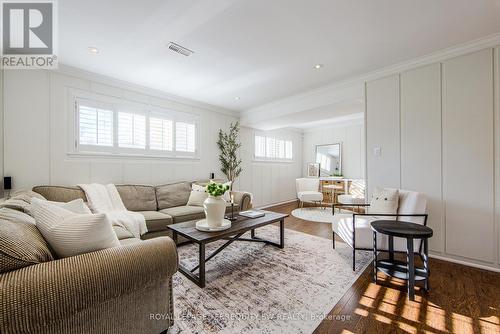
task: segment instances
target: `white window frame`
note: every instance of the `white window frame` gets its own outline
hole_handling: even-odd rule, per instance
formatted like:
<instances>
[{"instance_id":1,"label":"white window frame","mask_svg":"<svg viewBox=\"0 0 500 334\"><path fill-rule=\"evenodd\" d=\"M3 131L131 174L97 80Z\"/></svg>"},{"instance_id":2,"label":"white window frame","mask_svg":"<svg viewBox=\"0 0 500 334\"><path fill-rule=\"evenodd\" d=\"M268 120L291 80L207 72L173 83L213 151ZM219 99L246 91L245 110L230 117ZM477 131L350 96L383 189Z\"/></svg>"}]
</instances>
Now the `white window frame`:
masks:
<instances>
[{"instance_id":1,"label":"white window frame","mask_svg":"<svg viewBox=\"0 0 500 334\"><path fill-rule=\"evenodd\" d=\"M143 158L190 159L199 159L200 130L199 125L199 116L182 112L167 109L157 106L139 103L117 98L85 92L70 92L70 98L71 104L69 121L73 130L69 135L68 156L80 157L108 157L112 158L131 157ZM81 105L113 111L113 146L86 145L80 144L79 113L79 106ZM125 112L141 114L145 116L146 128L145 149L120 147L118 145L118 112ZM150 147L150 117L155 117L160 118L167 119L172 121L173 128L172 135L172 151L152 149ZM180 121L195 124L195 152L182 152L176 151L175 134L175 124Z\"/></svg>"},{"instance_id":2,"label":"white window frame","mask_svg":"<svg viewBox=\"0 0 500 334\"><path fill-rule=\"evenodd\" d=\"M269 134L259 132L255 132L253 138L253 160L257 162L278 162L282 163L283 162L287 163L294 162L295 156L294 151L295 143L293 139L289 137L281 135ZM285 156L284 158L274 157L267 157L267 139L269 138L274 139L275 151L275 155L278 155L277 148L277 141L283 141L284 145L284 152ZM256 136L264 137L264 157L256 156ZM292 146L292 158L287 160L286 155L286 142L291 142Z\"/></svg>"}]
</instances>

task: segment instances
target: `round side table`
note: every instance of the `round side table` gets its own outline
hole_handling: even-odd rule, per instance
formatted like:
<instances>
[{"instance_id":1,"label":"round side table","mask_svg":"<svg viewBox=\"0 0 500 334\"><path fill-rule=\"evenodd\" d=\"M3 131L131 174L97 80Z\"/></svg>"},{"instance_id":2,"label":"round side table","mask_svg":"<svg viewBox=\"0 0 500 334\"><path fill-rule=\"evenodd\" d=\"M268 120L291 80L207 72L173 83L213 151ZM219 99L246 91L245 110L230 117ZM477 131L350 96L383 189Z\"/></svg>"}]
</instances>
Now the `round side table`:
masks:
<instances>
[{"instance_id":1,"label":"round side table","mask_svg":"<svg viewBox=\"0 0 500 334\"><path fill-rule=\"evenodd\" d=\"M415 281L424 281L424 287L427 292L430 289L429 284L428 245L428 240L433 234L433 230L426 226L413 223L391 220L379 220L371 223L371 227L373 231L373 250L374 254L373 265L374 269L373 276L374 282L377 283L377 272L380 270L389 276L399 278L407 281L408 296L410 300L414 300L414 291ZM389 259L377 260L377 232L389 236ZM407 242L407 261L403 262L394 259L394 237L405 238ZM423 243L423 259L424 267L415 267L414 262L414 239L421 239Z\"/></svg>"}]
</instances>

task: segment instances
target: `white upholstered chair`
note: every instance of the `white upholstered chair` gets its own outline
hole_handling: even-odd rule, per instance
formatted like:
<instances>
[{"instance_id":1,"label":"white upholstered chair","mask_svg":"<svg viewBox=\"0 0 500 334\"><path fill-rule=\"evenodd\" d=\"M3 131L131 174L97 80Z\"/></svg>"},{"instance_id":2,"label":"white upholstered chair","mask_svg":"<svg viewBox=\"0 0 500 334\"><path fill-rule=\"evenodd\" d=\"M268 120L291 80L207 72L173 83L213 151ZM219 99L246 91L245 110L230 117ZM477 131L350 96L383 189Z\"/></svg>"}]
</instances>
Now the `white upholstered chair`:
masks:
<instances>
[{"instance_id":1,"label":"white upholstered chair","mask_svg":"<svg viewBox=\"0 0 500 334\"><path fill-rule=\"evenodd\" d=\"M301 208L304 202L322 203L323 199L323 194L319 191L320 183L319 178L300 178L296 180L296 185L297 197L299 200Z\"/></svg>"},{"instance_id":2,"label":"white upholstered chair","mask_svg":"<svg viewBox=\"0 0 500 334\"><path fill-rule=\"evenodd\" d=\"M366 203L365 196L365 181L361 179L351 180L348 192L348 194L338 195L338 203L343 204L362 204Z\"/></svg>"},{"instance_id":3,"label":"white upholstered chair","mask_svg":"<svg viewBox=\"0 0 500 334\"><path fill-rule=\"evenodd\" d=\"M392 219L426 225L427 221L426 206L426 199L423 193L403 190L399 190L399 201L397 214L379 214L369 211L369 204L361 204L368 207L368 213L334 213L332 225L333 235L333 248L335 248L335 235L337 235L353 249L352 254L352 260L353 270L355 270L355 250L373 250L373 232L370 225L371 221L382 220L386 217L392 216ZM388 236L377 233L377 250L389 250ZM394 237L394 251L399 252L406 252L406 239ZM421 247L421 240L414 240L414 249L420 253ZM342 205L337 203L334 207L349 206L353 206L353 204Z\"/></svg>"}]
</instances>

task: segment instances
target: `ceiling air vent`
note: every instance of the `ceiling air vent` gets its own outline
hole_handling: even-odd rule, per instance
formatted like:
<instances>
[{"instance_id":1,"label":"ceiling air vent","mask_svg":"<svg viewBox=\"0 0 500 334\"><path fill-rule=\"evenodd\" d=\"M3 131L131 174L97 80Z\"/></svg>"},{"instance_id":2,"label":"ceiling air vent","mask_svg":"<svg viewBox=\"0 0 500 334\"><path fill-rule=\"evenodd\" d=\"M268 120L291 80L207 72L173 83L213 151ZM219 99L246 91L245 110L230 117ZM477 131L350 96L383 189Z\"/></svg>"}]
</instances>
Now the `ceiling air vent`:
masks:
<instances>
[{"instance_id":1,"label":"ceiling air vent","mask_svg":"<svg viewBox=\"0 0 500 334\"><path fill-rule=\"evenodd\" d=\"M182 46L172 42L170 42L168 46L168 49L185 56L189 56L194 53L194 52Z\"/></svg>"}]
</instances>

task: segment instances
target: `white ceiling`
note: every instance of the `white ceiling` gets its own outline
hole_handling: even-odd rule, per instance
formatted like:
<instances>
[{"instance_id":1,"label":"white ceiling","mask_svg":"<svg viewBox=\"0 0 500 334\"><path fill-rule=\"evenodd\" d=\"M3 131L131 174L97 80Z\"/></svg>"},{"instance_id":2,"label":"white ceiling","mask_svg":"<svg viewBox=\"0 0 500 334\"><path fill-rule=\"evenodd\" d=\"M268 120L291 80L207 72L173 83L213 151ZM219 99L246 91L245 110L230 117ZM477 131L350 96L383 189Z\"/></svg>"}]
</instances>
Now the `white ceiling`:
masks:
<instances>
[{"instance_id":1,"label":"white ceiling","mask_svg":"<svg viewBox=\"0 0 500 334\"><path fill-rule=\"evenodd\" d=\"M500 31L500 0L358 0L213 0L209 1L181 0L105 0L59 0L59 58L62 63L229 109L244 110L335 81L344 79ZM195 51L194 55L186 57L173 53L166 48L170 40ZM90 55L88 49L91 45L100 49L99 55ZM318 63L325 64L319 71L312 67Z\"/></svg>"}]
</instances>

